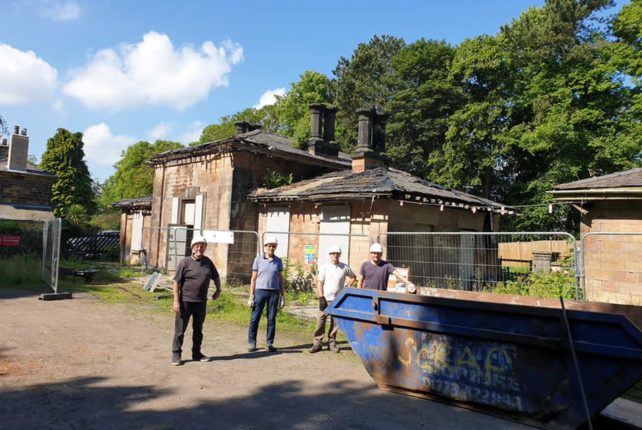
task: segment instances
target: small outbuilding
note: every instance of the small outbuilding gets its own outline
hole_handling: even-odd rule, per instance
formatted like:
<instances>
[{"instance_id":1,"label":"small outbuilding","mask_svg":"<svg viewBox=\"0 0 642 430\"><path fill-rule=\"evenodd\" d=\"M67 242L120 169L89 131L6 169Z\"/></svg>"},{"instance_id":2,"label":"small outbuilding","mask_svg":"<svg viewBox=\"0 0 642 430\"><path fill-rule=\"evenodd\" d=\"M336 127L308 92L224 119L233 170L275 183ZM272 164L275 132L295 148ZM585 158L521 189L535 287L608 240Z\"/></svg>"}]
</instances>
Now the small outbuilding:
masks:
<instances>
[{"instance_id":1,"label":"small outbuilding","mask_svg":"<svg viewBox=\"0 0 642 430\"><path fill-rule=\"evenodd\" d=\"M127 199L113 203L112 207L117 208L121 210L120 234L120 261L132 265L147 264L146 254L151 237L151 208L152 196L146 196L142 197Z\"/></svg>"}]
</instances>

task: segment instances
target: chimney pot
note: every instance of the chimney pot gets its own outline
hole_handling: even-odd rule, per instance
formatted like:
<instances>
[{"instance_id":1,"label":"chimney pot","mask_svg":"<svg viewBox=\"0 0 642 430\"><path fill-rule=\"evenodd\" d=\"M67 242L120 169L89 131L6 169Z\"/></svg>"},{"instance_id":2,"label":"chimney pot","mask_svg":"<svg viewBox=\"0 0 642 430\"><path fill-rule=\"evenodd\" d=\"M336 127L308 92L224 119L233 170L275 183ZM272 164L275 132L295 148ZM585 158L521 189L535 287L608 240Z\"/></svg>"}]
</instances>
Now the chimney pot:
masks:
<instances>
[{"instance_id":1,"label":"chimney pot","mask_svg":"<svg viewBox=\"0 0 642 430\"><path fill-rule=\"evenodd\" d=\"M249 131L250 131L250 125L249 123L244 121L239 121L241 122L236 122L234 123L235 129L235 134L237 135L245 133Z\"/></svg>"},{"instance_id":2,"label":"chimney pot","mask_svg":"<svg viewBox=\"0 0 642 430\"><path fill-rule=\"evenodd\" d=\"M27 136L27 130L26 128L22 128L21 135L26 136Z\"/></svg>"},{"instance_id":3,"label":"chimney pot","mask_svg":"<svg viewBox=\"0 0 642 430\"><path fill-rule=\"evenodd\" d=\"M319 103L309 104L310 116L310 137L308 143L308 151L313 154L320 154L323 150L323 129L324 113L326 108L325 104Z\"/></svg>"},{"instance_id":4,"label":"chimney pot","mask_svg":"<svg viewBox=\"0 0 642 430\"><path fill-rule=\"evenodd\" d=\"M14 127L14 131L13 135L14 134L18 135L19 133L19 126L17 125L15 126Z\"/></svg>"},{"instance_id":5,"label":"chimney pot","mask_svg":"<svg viewBox=\"0 0 642 430\"><path fill-rule=\"evenodd\" d=\"M372 132L373 124L372 126L373 109L357 109L358 119L358 133L357 152L367 152L372 151Z\"/></svg>"}]
</instances>

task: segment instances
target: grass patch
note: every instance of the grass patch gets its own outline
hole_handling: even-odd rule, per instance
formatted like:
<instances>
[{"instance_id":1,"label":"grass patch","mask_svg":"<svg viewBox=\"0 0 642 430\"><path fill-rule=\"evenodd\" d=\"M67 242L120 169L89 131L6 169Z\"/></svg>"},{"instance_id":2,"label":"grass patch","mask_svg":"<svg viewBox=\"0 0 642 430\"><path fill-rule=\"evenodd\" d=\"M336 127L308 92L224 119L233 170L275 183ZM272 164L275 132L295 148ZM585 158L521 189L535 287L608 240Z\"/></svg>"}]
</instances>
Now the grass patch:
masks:
<instances>
[{"instance_id":1,"label":"grass patch","mask_svg":"<svg viewBox=\"0 0 642 430\"><path fill-rule=\"evenodd\" d=\"M642 403L642 381L639 381L639 382L621 396L625 398L627 399L638 403Z\"/></svg>"},{"instance_id":2,"label":"grass patch","mask_svg":"<svg viewBox=\"0 0 642 430\"><path fill-rule=\"evenodd\" d=\"M26 255L17 255L0 258L0 273L1 285L6 288L25 287L43 287L42 272L42 257L28 254Z\"/></svg>"}]
</instances>

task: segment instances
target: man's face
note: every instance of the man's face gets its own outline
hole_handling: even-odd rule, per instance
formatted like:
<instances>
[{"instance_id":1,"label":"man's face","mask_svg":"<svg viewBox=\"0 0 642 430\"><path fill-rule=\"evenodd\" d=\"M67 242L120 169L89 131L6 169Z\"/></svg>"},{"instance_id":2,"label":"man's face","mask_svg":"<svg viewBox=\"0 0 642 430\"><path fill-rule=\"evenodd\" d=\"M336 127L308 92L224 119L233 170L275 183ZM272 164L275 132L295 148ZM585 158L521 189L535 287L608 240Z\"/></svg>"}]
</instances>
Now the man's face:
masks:
<instances>
[{"instance_id":1,"label":"man's face","mask_svg":"<svg viewBox=\"0 0 642 430\"><path fill-rule=\"evenodd\" d=\"M266 244L265 247L265 252L268 257L273 257L277 246L277 244Z\"/></svg>"},{"instance_id":2,"label":"man's face","mask_svg":"<svg viewBox=\"0 0 642 430\"><path fill-rule=\"evenodd\" d=\"M197 243L192 246L192 254L194 258L199 259L203 256L205 251L207 247L207 244L201 243Z\"/></svg>"},{"instance_id":3,"label":"man's face","mask_svg":"<svg viewBox=\"0 0 642 430\"><path fill-rule=\"evenodd\" d=\"M382 253L378 252L372 252L370 253L371 261L374 263L378 263L382 258Z\"/></svg>"},{"instance_id":4,"label":"man's face","mask_svg":"<svg viewBox=\"0 0 642 430\"><path fill-rule=\"evenodd\" d=\"M338 264L340 259L341 253L335 252L328 254L330 255L330 259L333 264Z\"/></svg>"}]
</instances>

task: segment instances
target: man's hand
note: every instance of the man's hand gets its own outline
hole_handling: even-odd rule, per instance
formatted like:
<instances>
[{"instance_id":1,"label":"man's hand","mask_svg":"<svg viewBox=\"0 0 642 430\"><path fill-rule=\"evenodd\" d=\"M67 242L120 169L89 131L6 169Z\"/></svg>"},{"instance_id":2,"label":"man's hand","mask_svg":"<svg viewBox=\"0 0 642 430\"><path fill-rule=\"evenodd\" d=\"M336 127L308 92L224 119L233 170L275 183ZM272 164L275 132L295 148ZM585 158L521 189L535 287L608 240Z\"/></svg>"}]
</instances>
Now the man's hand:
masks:
<instances>
[{"instance_id":1,"label":"man's hand","mask_svg":"<svg viewBox=\"0 0 642 430\"><path fill-rule=\"evenodd\" d=\"M322 311L327 308L328 304L326 299L324 296L320 296L319 299L319 310Z\"/></svg>"},{"instance_id":2,"label":"man's hand","mask_svg":"<svg viewBox=\"0 0 642 430\"><path fill-rule=\"evenodd\" d=\"M247 305L251 308L253 308L255 303L254 302L254 295L250 295L248 300Z\"/></svg>"},{"instance_id":3,"label":"man's hand","mask_svg":"<svg viewBox=\"0 0 642 430\"><path fill-rule=\"evenodd\" d=\"M280 296L279 308L281 308L281 309L285 307L285 296L283 295Z\"/></svg>"},{"instance_id":4,"label":"man's hand","mask_svg":"<svg viewBox=\"0 0 642 430\"><path fill-rule=\"evenodd\" d=\"M212 300L217 300L220 296L221 292L220 288L219 290L218 288L212 296Z\"/></svg>"},{"instance_id":5,"label":"man's hand","mask_svg":"<svg viewBox=\"0 0 642 430\"><path fill-rule=\"evenodd\" d=\"M174 300L173 303L173 311L176 313L180 313L180 304L178 300Z\"/></svg>"}]
</instances>

